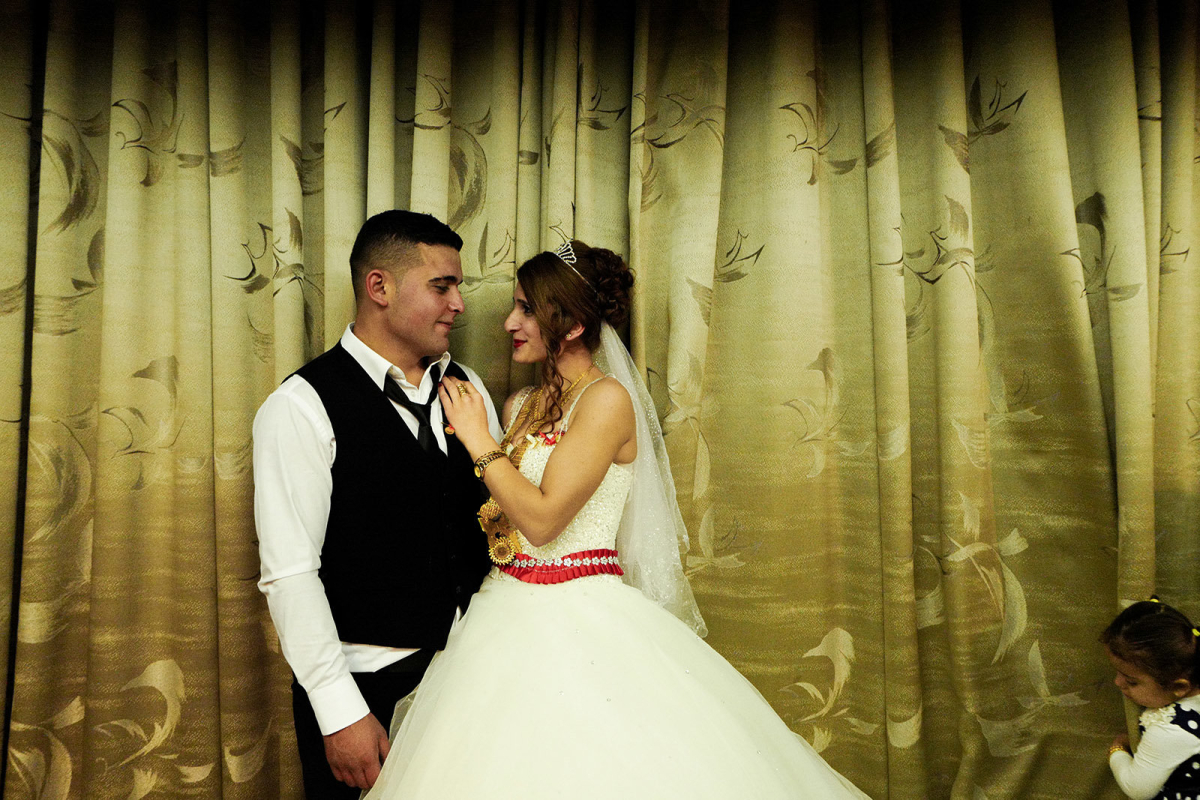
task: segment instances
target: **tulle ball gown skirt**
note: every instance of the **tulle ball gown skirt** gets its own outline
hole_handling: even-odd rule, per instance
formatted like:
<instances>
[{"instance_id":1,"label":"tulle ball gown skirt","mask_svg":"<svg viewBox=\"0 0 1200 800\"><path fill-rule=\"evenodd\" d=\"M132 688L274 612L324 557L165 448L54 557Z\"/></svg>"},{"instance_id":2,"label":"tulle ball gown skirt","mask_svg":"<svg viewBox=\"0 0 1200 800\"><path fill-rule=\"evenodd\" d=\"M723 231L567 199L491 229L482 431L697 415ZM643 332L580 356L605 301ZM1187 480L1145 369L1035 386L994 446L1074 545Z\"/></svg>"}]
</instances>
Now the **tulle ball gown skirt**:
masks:
<instances>
[{"instance_id":1,"label":"tulle ball gown skirt","mask_svg":"<svg viewBox=\"0 0 1200 800\"><path fill-rule=\"evenodd\" d=\"M695 800L835 798L866 798L783 723L753 686L690 629L615 576L596 576L555 585L529 585L493 572L451 634L446 649L435 658L409 707L370 800L455 800L565 798L573 800Z\"/></svg>"}]
</instances>

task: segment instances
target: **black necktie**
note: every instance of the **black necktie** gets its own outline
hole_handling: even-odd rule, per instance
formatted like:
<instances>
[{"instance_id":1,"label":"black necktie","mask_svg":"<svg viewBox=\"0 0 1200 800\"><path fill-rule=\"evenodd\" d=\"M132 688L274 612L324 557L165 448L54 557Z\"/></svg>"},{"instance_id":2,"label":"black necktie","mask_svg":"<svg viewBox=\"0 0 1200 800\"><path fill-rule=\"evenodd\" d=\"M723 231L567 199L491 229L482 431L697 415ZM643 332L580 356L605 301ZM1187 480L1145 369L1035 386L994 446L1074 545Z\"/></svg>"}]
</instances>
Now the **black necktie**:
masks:
<instances>
[{"instance_id":1,"label":"black necktie","mask_svg":"<svg viewBox=\"0 0 1200 800\"><path fill-rule=\"evenodd\" d=\"M429 396L424 403L418 403L409 399L405 392L390 375L385 376L383 389L386 396L406 409L414 415L418 421L417 442L426 453L441 453L432 429L430 417L432 403L437 397L439 378L439 369L435 366L430 371L432 386Z\"/></svg>"}]
</instances>

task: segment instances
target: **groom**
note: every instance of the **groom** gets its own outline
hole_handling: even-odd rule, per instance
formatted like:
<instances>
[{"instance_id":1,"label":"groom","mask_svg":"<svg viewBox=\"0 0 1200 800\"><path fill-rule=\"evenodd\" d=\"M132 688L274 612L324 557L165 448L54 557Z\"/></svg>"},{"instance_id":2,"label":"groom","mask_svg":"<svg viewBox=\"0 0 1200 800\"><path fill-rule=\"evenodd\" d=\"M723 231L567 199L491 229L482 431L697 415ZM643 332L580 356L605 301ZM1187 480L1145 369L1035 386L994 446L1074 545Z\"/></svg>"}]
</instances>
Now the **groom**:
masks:
<instances>
[{"instance_id":1,"label":"groom","mask_svg":"<svg viewBox=\"0 0 1200 800\"><path fill-rule=\"evenodd\" d=\"M373 785L388 751L387 730L395 703L415 687L490 566L475 514L486 495L465 449L446 428L436 389L443 374L484 386L473 371L452 361L447 351L453 321L464 309L459 235L432 216L394 209L371 217L360 230L350 256L357 316L333 348L302 367L265 400L254 421L255 520L260 542L261 588L266 597L285 657L293 671L293 711L306 795L311 800L354 798ZM495 409L483 390L494 435L501 436Z\"/></svg>"}]
</instances>

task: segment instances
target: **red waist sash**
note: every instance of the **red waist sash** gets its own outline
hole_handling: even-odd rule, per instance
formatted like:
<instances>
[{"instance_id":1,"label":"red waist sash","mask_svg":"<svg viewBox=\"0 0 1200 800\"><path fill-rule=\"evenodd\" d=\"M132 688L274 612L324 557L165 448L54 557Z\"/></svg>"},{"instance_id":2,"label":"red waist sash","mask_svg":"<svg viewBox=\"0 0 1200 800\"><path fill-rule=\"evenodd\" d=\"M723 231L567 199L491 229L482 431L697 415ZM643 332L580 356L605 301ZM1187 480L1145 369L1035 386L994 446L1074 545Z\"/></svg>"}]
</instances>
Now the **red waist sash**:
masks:
<instances>
[{"instance_id":1,"label":"red waist sash","mask_svg":"<svg viewBox=\"0 0 1200 800\"><path fill-rule=\"evenodd\" d=\"M522 581L537 584L556 584L583 577L601 574L612 574L620 576L624 574L619 564L617 551L613 549L593 549L574 553L558 558L548 560L536 559L524 553L517 554L510 564L498 566L499 570Z\"/></svg>"}]
</instances>

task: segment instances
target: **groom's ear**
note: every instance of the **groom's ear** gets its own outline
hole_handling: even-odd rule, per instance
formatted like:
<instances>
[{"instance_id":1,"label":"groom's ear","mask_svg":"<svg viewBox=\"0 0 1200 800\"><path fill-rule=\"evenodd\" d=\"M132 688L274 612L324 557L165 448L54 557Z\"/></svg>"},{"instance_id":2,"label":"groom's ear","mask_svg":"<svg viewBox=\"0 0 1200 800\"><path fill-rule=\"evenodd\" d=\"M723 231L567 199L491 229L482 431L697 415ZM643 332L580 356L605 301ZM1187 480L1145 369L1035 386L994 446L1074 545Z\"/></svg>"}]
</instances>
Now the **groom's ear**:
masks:
<instances>
[{"instance_id":1,"label":"groom's ear","mask_svg":"<svg viewBox=\"0 0 1200 800\"><path fill-rule=\"evenodd\" d=\"M380 269L372 269L364 277L364 286L366 298L379 306L386 307L394 297L395 283L392 274L386 270Z\"/></svg>"}]
</instances>

